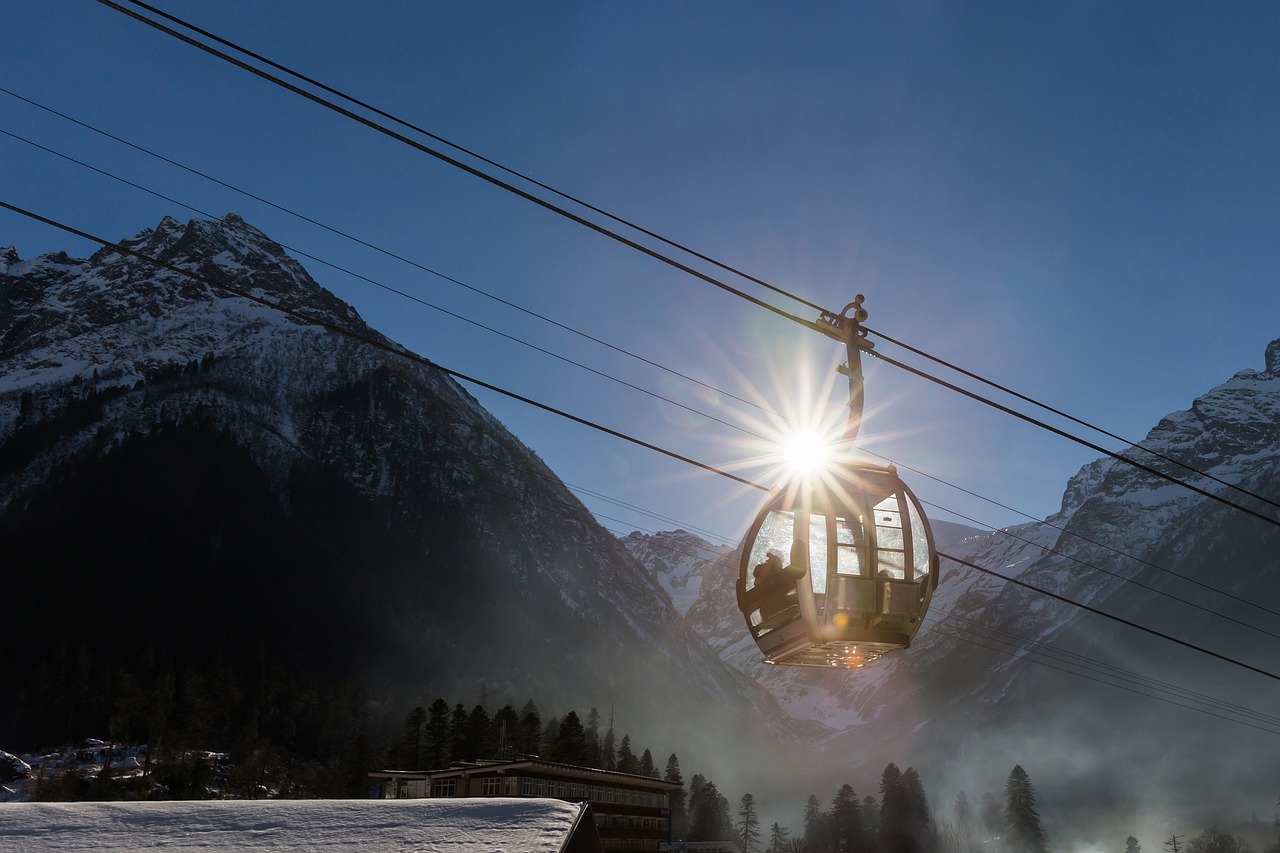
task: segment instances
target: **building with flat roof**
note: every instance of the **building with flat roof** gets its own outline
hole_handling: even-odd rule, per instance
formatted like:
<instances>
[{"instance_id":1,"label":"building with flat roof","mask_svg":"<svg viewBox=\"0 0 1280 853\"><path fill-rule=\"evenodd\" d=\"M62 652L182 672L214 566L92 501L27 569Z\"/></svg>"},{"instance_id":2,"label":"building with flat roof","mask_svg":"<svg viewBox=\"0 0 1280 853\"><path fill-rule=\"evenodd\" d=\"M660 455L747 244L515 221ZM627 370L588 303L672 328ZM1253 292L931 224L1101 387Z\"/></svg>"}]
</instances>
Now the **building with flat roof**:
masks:
<instances>
[{"instance_id":1,"label":"building with flat roof","mask_svg":"<svg viewBox=\"0 0 1280 853\"><path fill-rule=\"evenodd\" d=\"M551 798L589 804L603 849L607 851L657 851L670 840L670 808L667 795L681 786L656 778L546 761L532 756L513 760L458 763L445 769L424 771L378 771L368 774L378 785L382 799L490 797Z\"/></svg>"}]
</instances>

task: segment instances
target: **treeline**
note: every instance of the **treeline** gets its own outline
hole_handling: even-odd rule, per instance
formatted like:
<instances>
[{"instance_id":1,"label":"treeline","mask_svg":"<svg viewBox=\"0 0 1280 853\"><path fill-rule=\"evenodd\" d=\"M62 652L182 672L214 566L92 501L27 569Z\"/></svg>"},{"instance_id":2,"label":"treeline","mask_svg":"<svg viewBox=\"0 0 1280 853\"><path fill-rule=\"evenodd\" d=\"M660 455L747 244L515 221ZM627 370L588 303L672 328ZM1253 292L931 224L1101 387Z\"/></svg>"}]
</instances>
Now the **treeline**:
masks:
<instances>
[{"instance_id":1,"label":"treeline","mask_svg":"<svg viewBox=\"0 0 1280 853\"><path fill-rule=\"evenodd\" d=\"M802 834L774 822L766 831L759 824L756 801L750 793L742 796L734 821L722 823L720 837L734 840L745 853L1048 853L1049 841L1038 812L1036 794L1028 774L1020 765L1012 769L1000 795L987 791L976 804L962 789L952 801L948 817L934 817L921 778L912 767L903 772L891 762L882 773L877 790L880 798L871 793L861 797L850 784L841 785L825 810L817 795L810 794L804 810ZM1161 842L1165 853L1280 853L1280 800L1272 840L1257 835L1266 828L1254 818L1252 836L1261 842L1256 848L1243 837L1211 826L1192 837L1175 834ZM1143 853L1138 838L1130 836L1116 846L1114 853Z\"/></svg>"},{"instance_id":2,"label":"treeline","mask_svg":"<svg viewBox=\"0 0 1280 853\"><path fill-rule=\"evenodd\" d=\"M732 825L727 819L727 802L700 773L693 776L687 791L677 755L670 753L661 772L649 747L637 749L628 733L618 737L612 713L606 722L594 706L582 717L574 710L544 719L532 698L518 710L510 702L491 714L483 699L469 710L461 703L451 705L439 697L428 706L416 706L405 716L400 739L386 751L387 767L405 770L443 769L456 761L500 760L534 756L549 761L656 778L681 786L670 794L672 837L720 840L731 837ZM693 835L691 822L699 822Z\"/></svg>"},{"instance_id":3,"label":"treeline","mask_svg":"<svg viewBox=\"0 0 1280 853\"><path fill-rule=\"evenodd\" d=\"M280 662L263 652L235 665L222 661L176 668L159 660L151 650L142 650L131 665L100 662L88 648L52 648L27 683L25 710L36 719L25 728L39 732L38 743L18 745L48 752L52 745L73 743L88 735L123 744L147 744L147 779L120 780L105 774L90 780L67 773L41 783L40 799L62 800L140 798L193 799L221 796L365 797L369 789L368 773L379 765L382 739L376 733L387 728L363 683L308 680L291 675ZM209 754L226 755L222 765ZM0 744L0 748L15 751L14 745Z\"/></svg>"},{"instance_id":4,"label":"treeline","mask_svg":"<svg viewBox=\"0 0 1280 853\"><path fill-rule=\"evenodd\" d=\"M560 717L551 716L544 721L536 703L530 698L518 712L510 702L491 714L483 701L468 710L462 702L452 706L439 697L427 707L417 706L404 718L402 737L387 753L388 764L394 769L409 770L442 769L457 761L469 762L520 756L535 756L557 762L658 778L659 774L650 749L645 747L638 755L627 733L618 740L612 716L602 734L601 716L597 708L591 708L584 721L574 709Z\"/></svg>"},{"instance_id":5,"label":"treeline","mask_svg":"<svg viewBox=\"0 0 1280 853\"><path fill-rule=\"evenodd\" d=\"M810 794L805 807L801 835L775 822L766 830L759 824L757 803L751 794L743 794L731 825L723 828L745 853L945 853L976 853L997 850L1001 853L1047 853L1048 843L1036 806L1036 797L1028 775L1019 765L1012 768L1002 800L987 792L976 810L963 790L957 795L951 819L935 820L921 776L913 767L902 770L892 762L885 767L874 793L860 795L851 784L841 784L826 809L816 794Z\"/></svg>"}]
</instances>

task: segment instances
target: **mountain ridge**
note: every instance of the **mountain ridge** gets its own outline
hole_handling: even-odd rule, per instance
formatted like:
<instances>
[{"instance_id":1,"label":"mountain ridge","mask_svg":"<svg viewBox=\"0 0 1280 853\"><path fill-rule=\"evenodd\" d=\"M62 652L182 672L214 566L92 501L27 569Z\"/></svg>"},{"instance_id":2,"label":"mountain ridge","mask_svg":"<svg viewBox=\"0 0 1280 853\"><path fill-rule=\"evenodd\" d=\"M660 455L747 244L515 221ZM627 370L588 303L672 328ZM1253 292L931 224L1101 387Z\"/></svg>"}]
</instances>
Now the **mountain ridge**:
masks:
<instances>
[{"instance_id":1,"label":"mountain ridge","mask_svg":"<svg viewBox=\"0 0 1280 853\"><path fill-rule=\"evenodd\" d=\"M1042 790L1052 824L1100 816L1133 833L1121 818L1125 809L1210 820L1265 783L1265 763L1239 754L1235 745L1256 725L1280 735L1280 724L1257 715L1280 704L1280 692L1260 677L944 560L939 585L924 626L910 648L853 673L764 666L744 628L732 594L738 568L731 556L680 578L700 591L684 617L728 662L778 696L783 710L806 725L811 738L845 767L879 766L907 755L937 780L945 797L967 787L972 801L974 778L998 778L1019 762L1038 779L1053 772ZM1273 610L1247 606L1280 603L1280 530L1107 456L1086 464L1066 482L1059 510L1044 520L947 543L946 552L1068 598L1267 669L1280 654L1280 621ZM1245 369L1158 422L1131 454L1150 466L1254 508L1264 505L1209 480L1208 474L1266 496L1280 480L1280 339L1265 347L1265 371ZM1128 760L1141 767L1157 762L1160 776L1142 794L1096 783L1103 766ZM1207 774L1234 774L1233 783L1200 798L1186 794ZM1140 448L1184 462L1204 474L1191 473ZM1255 628L1226 621L1212 612L1225 613ZM1106 725L1111 718L1130 721L1121 728ZM1156 590L1207 609L1193 609Z\"/></svg>"},{"instance_id":2,"label":"mountain ridge","mask_svg":"<svg viewBox=\"0 0 1280 853\"><path fill-rule=\"evenodd\" d=\"M224 601L257 583L226 561L262 537L261 551L292 567L278 571L263 558L251 560L288 627L269 625L269 607L243 608L296 664L307 664L309 625L286 604L290 589L307 589L308 607L337 614L324 625L362 640L347 647L325 640L326 650L375 683L463 696L485 678L494 692L552 696L558 704L583 708L625 697L652 730L631 729L637 737L692 747L697 741L679 721L681 714L769 709L771 698L719 663L684 627L659 583L608 534L546 465L448 376L108 247L81 261L57 252L21 262L12 251L0 276L0 541L21 565L32 567L16 600L34 608L58 595L55 589L85 587L92 548L56 531L77 525L59 506L92 512L88 487L122 505L114 526L94 525L94 537L106 537L114 588L149 612L163 603L130 579L135 574L175 581L182 597L210 588ZM224 281L287 309L385 341L351 307L322 289L279 245L231 213L220 220L164 221L120 243L215 282ZM124 460L161 483L168 467L188 472L205 492L174 482L160 490L168 504L197 507L213 521L183 519L148 498L149 481L122 468ZM245 516L199 455L212 453L251 496L258 515ZM153 547L124 532L131 527L160 542L175 528L195 538ZM199 553L209 579L189 578L184 555ZM92 618L89 604L70 604L72 623ZM120 630L141 643L149 631L129 624ZM776 735L789 739L785 720L775 714ZM729 728L756 727L755 711Z\"/></svg>"}]
</instances>

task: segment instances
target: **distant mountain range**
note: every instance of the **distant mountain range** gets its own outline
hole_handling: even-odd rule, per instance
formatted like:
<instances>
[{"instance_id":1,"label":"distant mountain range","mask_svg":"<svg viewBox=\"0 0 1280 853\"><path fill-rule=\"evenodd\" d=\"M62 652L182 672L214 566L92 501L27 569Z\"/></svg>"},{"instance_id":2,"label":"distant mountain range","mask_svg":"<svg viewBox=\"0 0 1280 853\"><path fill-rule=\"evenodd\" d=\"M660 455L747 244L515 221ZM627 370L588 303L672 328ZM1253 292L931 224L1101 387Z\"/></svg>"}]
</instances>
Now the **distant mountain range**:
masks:
<instances>
[{"instance_id":1,"label":"distant mountain range","mask_svg":"<svg viewBox=\"0 0 1280 853\"><path fill-rule=\"evenodd\" d=\"M1277 683L946 561L928 621L910 650L853 673L764 666L735 604L736 554L683 531L613 538L539 459L448 376L108 247L83 260L57 253L26 261L0 248L0 538L9 622L38 636L33 654L11 657L0 694L0 746L11 751L62 735L70 721L36 713L30 701L38 681L77 653L105 668L147 653L178 667L199 661L247 662L262 654L316 678L363 679L378 696L465 696L553 701L560 711L618 706L637 719L622 721L640 743L691 755L729 791L748 784L788 822L811 792L825 799L845 780L867 794L887 761L919 768L941 817L961 787L975 801L1020 762L1037 784L1048 826L1103 814L1121 841L1139 825L1274 803ZM943 551L1274 672L1280 668L1280 538L1275 527L1107 458L1086 466L1067 484L1061 510L1048 520L989 534L937 523ZM1280 498L1280 346L1268 346L1264 371L1244 370L1154 427L1141 446L1262 495ZM277 244L233 214L216 221L163 221L122 245L307 316L395 346L319 285ZM1217 493L1226 487L1153 456L1142 461ZM1238 502L1280 516L1256 497L1235 495Z\"/></svg>"},{"instance_id":2,"label":"distant mountain range","mask_svg":"<svg viewBox=\"0 0 1280 853\"><path fill-rule=\"evenodd\" d=\"M1274 756L1280 744L1280 684L1269 678L943 559L943 573L925 625L909 650L852 673L765 666L743 629L733 594L738 556L725 548L716 559L664 557L706 553L709 545L688 533L626 537L626 547L661 577L690 626L722 659L767 688L838 764L829 773L856 771L867 786L887 761L915 763L942 793L941 816L948 816L955 792L966 790L972 803L986 789L998 794L1011 767L1020 762L1037 782L1048 824L1081 837L1081 826L1104 828L1119 839L1141 830L1153 841L1166 831L1271 814L1275 800ZM1273 674L1280 673L1280 528L1107 456L1082 468L1066 486L1060 511L1044 521L985 534L937 524L941 551ZM1161 421L1129 455L1139 462L1273 518L1280 518L1280 487L1280 339L1266 347L1264 371L1246 369Z\"/></svg>"}]
</instances>

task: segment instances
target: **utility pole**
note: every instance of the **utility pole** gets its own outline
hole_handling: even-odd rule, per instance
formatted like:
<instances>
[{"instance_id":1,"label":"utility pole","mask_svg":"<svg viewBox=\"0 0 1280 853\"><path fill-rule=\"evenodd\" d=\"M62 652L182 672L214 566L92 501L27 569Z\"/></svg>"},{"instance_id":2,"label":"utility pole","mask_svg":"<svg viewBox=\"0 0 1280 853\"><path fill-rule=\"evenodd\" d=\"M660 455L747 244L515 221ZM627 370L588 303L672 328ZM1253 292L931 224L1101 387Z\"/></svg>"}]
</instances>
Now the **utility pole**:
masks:
<instances>
[{"instance_id":1,"label":"utility pole","mask_svg":"<svg viewBox=\"0 0 1280 853\"><path fill-rule=\"evenodd\" d=\"M1178 840L1185 836L1173 834L1170 839L1164 842L1164 847L1171 853L1180 853L1181 846Z\"/></svg>"}]
</instances>

